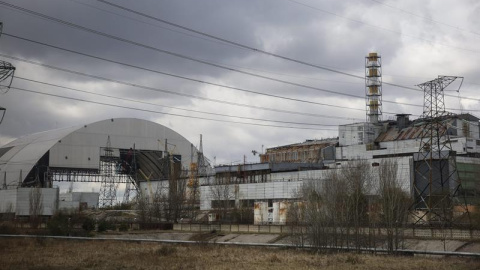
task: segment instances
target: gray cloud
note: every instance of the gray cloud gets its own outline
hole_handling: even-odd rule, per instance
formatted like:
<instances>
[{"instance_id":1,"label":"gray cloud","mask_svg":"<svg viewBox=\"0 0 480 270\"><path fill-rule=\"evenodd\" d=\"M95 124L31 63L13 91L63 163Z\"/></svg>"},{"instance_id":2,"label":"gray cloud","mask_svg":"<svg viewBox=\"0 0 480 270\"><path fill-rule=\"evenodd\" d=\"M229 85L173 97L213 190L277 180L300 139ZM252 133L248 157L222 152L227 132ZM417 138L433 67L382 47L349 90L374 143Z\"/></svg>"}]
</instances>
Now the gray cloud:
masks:
<instances>
[{"instance_id":1,"label":"gray cloud","mask_svg":"<svg viewBox=\"0 0 480 270\"><path fill-rule=\"evenodd\" d=\"M115 1L115 3L188 27L250 46L301 60L364 76L364 56L372 50L382 54L385 81L411 86L441 75L458 75L466 78L460 95L476 97L480 79L478 73L480 35L474 32L480 25L477 15L480 7L476 1L422 1L382 2L397 9L368 0L354 1L323 1L297 0L309 7L288 0L236 1L207 0L165 1L142 0L138 1ZM82 124L113 117L136 117L154 121L172 128L197 145L199 134L204 134L204 148L210 159L217 157L218 163L242 160L245 154L248 161L258 160L250 151L311 139L337 136L335 128L327 126L314 130L284 129L207 121L110 107L23 92L13 89L0 97L0 106L7 108L7 114L0 128L0 143L30 133L61 127ZM93 0L47 0L43 1L7 0L12 4L137 42L226 66L288 81L360 96L364 96L364 81L282 60L225 44L116 9ZM4 24L4 32L77 51L156 70L265 93L359 109L365 109L364 100L311 90L258 78L194 62L112 40L0 6L0 17ZM84 57L3 36L0 40L0 53L116 80L193 95L262 107L325 115L364 119L365 112L288 101L231 90L169 77ZM38 80L93 92L194 110L282 121L316 123L333 125L349 123L349 120L293 115L217 103L142 89L48 69L4 58L17 66L17 76ZM177 114L245 122L253 121L213 116L99 97L27 82L16 79L13 86L60 95ZM418 104L423 104L423 93L383 85L384 100ZM384 102L384 112L421 114L422 108ZM478 102L462 100L465 109L478 109ZM459 108L459 99L447 97L447 107ZM415 16L399 10L411 11ZM385 114L385 119L393 115ZM293 126L288 124L268 124Z\"/></svg>"}]
</instances>

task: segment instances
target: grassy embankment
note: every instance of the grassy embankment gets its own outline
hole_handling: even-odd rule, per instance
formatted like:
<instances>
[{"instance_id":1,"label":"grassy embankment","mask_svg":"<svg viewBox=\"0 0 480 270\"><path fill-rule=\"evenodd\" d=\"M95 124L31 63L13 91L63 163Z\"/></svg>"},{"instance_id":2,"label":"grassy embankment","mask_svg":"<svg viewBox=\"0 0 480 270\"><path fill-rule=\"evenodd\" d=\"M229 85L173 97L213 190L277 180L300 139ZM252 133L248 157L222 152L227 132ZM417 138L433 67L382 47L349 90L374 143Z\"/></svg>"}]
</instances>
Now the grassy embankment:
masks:
<instances>
[{"instance_id":1,"label":"grassy embankment","mask_svg":"<svg viewBox=\"0 0 480 270\"><path fill-rule=\"evenodd\" d=\"M433 269L437 270L448 269L480 269L480 260L456 258L400 257L347 254L317 254L307 251L287 249L276 249L216 246L210 245L171 245L151 243L141 243L106 241L72 241L48 239L12 239L0 238L0 269L236 269L372 269Z\"/></svg>"}]
</instances>

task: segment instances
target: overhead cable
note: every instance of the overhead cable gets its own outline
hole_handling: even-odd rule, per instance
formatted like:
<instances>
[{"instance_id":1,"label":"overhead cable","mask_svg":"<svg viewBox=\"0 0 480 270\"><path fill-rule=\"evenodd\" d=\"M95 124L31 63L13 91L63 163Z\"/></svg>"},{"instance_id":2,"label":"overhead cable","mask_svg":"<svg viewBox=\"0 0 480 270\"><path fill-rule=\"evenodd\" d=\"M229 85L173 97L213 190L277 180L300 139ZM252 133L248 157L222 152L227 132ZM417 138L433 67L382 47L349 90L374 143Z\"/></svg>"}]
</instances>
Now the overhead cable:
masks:
<instances>
[{"instance_id":1,"label":"overhead cable","mask_svg":"<svg viewBox=\"0 0 480 270\"><path fill-rule=\"evenodd\" d=\"M318 114L299 112L279 109L269 108L265 107L227 101L186 94L173 91L150 87L132 83L130 83L108 78L67 69L41 63L16 57L3 54L0 53L0 56L4 57L47 68L82 76L124 85L143 89L151 91L161 92L169 94L181 96L224 104L227 104L236 106L252 108L260 110L270 111L291 114L307 116L314 117L324 117L342 119L351 119L353 118L334 116L327 116ZM339 108L346 109L346 107L338 106Z\"/></svg>"},{"instance_id":2,"label":"overhead cable","mask_svg":"<svg viewBox=\"0 0 480 270\"><path fill-rule=\"evenodd\" d=\"M173 52L148 45L99 31L53 17L34 11L1 1L0 4L41 18L49 20L80 30L129 44L180 58L227 70L264 79L270 80L270 78L265 76L260 75L232 68L225 66L178 53ZM322 66L291 58L283 56L248 46L238 43L239 45L255 51L300 64L321 69L348 76L364 80L364 77ZM419 89L386 82L383 82L383 84L402 88L415 91L420 91ZM295 85L287 82L284 82L288 84Z\"/></svg>"},{"instance_id":3,"label":"overhead cable","mask_svg":"<svg viewBox=\"0 0 480 270\"><path fill-rule=\"evenodd\" d=\"M133 68L155 73L177 78L220 87L238 91L240 91L271 97L293 101L326 106L336 106L334 105L328 104L304 100L275 95L234 87L219 84L191 78L151 69L130 64L84 53L77 51L68 49L42 42L37 41L11 34L4 33L5 36L29 42L60 50L79 55L116 64L126 66ZM334 90L320 88L316 87L277 79L272 77L267 77L271 80L283 83L294 84L296 86L318 91L326 92L331 94L340 95L356 98L365 99L365 96L361 96L339 92ZM382 100L382 102L418 107L422 107L424 105L399 102L396 101ZM356 108L348 108L352 110ZM363 109L355 109L358 110L365 110Z\"/></svg>"},{"instance_id":4,"label":"overhead cable","mask_svg":"<svg viewBox=\"0 0 480 270\"><path fill-rule=\"evenodd\" d=\"M125 109L127 109L144 112L173 116L185 118L194 119L213 121L218 122L239 124L248 125L267 127L294 129L317 130L323 130L334 131L337 129L312 128L304 127L282 126L265 124L251 123L234 121L217 119L185 115L163 112L132 107L115 104L106 103L97 101L86 100L86 99L70 97L42 92L23 88L17 87L12 86L11 89L32 93L49 96L77 101L94 104Z\"/></svg>"},{"instance_id":5,"label":"overhead cable","mask_svg":"<svg viewBox=\"0 0 480 270\"><path fill-rule=\"evenodd\" d=\"M15 78L26 81L55 87L73 91L83 93L104 97L125 101L161 107L197 113L219 116L249 120L270 122L288 124L302 125L317 126L332 126L336 127L339 124L326 124L310 123L298 122L280 121L276 120L246 117L224 114L208 112L182 108L143 101L132 99L127 98L123 98L111 95L103 94L69 87L56 84L49 83L23 77L15 76ZM329 117L328 115L324 117Z\"/></svg>"}]
</instances>

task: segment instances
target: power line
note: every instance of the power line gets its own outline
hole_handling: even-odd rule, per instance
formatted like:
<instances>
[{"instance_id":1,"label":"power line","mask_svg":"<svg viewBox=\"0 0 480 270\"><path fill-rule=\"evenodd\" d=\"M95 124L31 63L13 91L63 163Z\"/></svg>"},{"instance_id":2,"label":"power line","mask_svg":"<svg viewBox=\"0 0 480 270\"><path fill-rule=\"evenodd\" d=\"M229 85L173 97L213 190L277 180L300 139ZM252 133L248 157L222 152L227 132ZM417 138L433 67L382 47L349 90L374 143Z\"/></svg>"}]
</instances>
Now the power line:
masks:
<instances>
[{"instance_id":1,"label":"power line","mask_svg":"<svg viewBox=\"0 0 480 270\"><path fill-rule=\"evenodd\" d=\"M72 50L49 44L18 36L7 33L3 33L5 36L33 43L52 48L87 57L129 67L163 75L182 79L192 81L199 83L212 85L233 90L271 97L293 101L333 107L363 111L363 109L351 108L329 104L298 99L270 94L224 85L219 84L206 81L160 71L138 66L126 63L105 58L84 53L78 51ZM388 103L418 107L422 107L424 105L413 104L387 100L383 100L383 102ZM468 97L457 96L445 94L445 96L456 98L473 100L476 101L480 101L480 99ZM344 95L344 93L333 91L335 90L327 90L331 93L340 95ZM365 97L347 94L347 96L363 99ZM469 111L476 112L480 110L474 110L464 109L464 111ZM333 118L346 119L353 119L351 118L333 117ZM446 108L450 110L460 110L462 109ZM384 112L388 114L396 114L391 112Z\"/></svg>"},{"instance_id":2,"label":"power line","mask_svg":"<svg viewBox=\"0 0 480 270\"><path fill-rule=\"evenodd\" d=\"M201 36L197 35L189 34L187 32L177 31L173 29L165 27L160 26L157 24L153 24L118 13L113 12L109 10L103 9L96 6L74 0L69 0L69 1L95 9L131 20L151 26L159 28L179 34L194 38L200 39L205 41L212 42L218 44L226 45L234 47L238 47L230 44L213 39L205 38ZM340 81L324 79L309 77L283 73L279 72L275 72L258 69L242 67L229 64L223 64L226 66L230 66L243 69L256 71L278 75L307 79L321 81L325 81L338 83L359 84L356 82ZM340 69L337 67L331 67L329 68ZM248 48L244 50L249 50ZM324 67L329 67L328 65ZM388 76L395 77L390 75ZM362 73L364 72L362 69Z\"/></svg>"},{"instance_id":3,"label":"power line","mask_svg":"<svg viewBox=\"0 0 480 270\"><path fill-rule=\"evenodd\" d=\"M10 34L6 33L3 35L10 37L34 43L49 47L68 52L108 62L133 68L151 72L177 78L196 82L226 88L233 90L240 91L282 99L319 105L337 107L334 105L328 104L310 101L292 98L276 95L263 93L261 92L249 90L244 89L205 81L203 80L195 79L183 76L160 71L142 67L101 57L88 54L64 48L42 42L40 42ZM344 94L351 97L364 98L359 96ZM328 93L336 93L343 96L343 93L332 91ZM363 109L350 108L357 110L361 110Z\"/></svg>"},{"instance_id":4,"label":"power line","mask_svg":"<svg viewBox=\"0 0 480 270\"><path fill-rule=\"evenodd\" d=\"M179 34L194 38L200 39L206 41L224 45L231 45L214 39L205 38L201 36L197 35L189 34L187 32L177 31L173 29L150 23L137 19L118 13L109 10L103 9L99 7L78 1L74 0L69 0L69 1L82 5L95 9L131 20L159 28ZM307 79L321 81L325 81L339 83L343 83L356 84L355 82L339 81L323 79L308 77L269 71L261 70L252 68L248 68L231 65L226 65L239 68L257 71L273 74L284 76L294 77ZM409 76L394 75L384 74L384 76L395 77L419 78L421 79L428 80L428 78L415 77ZM480 85L480 83L468 82L464 82L464 84L469 84ZM455 26L450 26L453 28L464 31L472 31L470 30L460 29ZM388 5L375 0L371 0L383 5L388 6ZM427 20L433 20L427 17L424 18ZM330 67L336 69L340 69L337 67ZM408 11L401 10L404 12L408 13ZM437 22L441 24L443 22ZM471 32L477 34L479 33Z\"/></svg>"},{"instance_id":5,"label":"power line","mask_svg":"<svg viewBox=\"0 0 480 270\"><path fill-rule=\"evenodd\" d=\"M334 105L310 101L292 98L249 90L219 84L191 78L142 67L137 66L130 64L109 59L84 53L77 51L64 48L46 43L37 41L30 39L6 33L3 35L13 38L37 44L56 49L79 55L95 59L117 64L125 66L168 76L210 85L226 88L233 90L240 91L277 98L300 102L326 106L334 106ZM297 86L314 90L319 91L356 98L365 99L365 97L351 94L344 93L333 90L319 88L302 84L298 84L293 82L286 81L275 79L277 78L267 77L271 80L277 81L283 83L287 82L290 84L294 84ZM406 103L400 102L395 101L383 100L383 102L417 107L421 107L424 105ZM358 110L364 110L362 109L355 109Z\"/></svg>"},{"instance_id":6,"label":"power line","mask_svg":"<svg viewBox=\"0 0 480 270\"><path fill-rule=\"evenodd\" d=\"M226 45L225 43L195 35L180 31L171 28L165 27L163 27L157 24L150 23L121 14L105 9L89 4L74 0L69 0L69 1L85 6L105 12L111 14L128 19L134 21L151 26L172 32L190 37L199 39L210 42L219 44Z\"/></svg>"},{"instance_id":7,"label":"power line","mask_svg":"<svg viewBox=\"0 0 480 270\"><path fill-rule=\"evenodd\" d=\"M237 42L232 41L190 28L149 15L105 0L95 0L97 1L123 10L169 25L188 31L208 37L217 40L242 48L251 50L286 60L309 66L318 68L348 76L364 79L364 77L340 71L330 68L309 63L295 59L276 54L256 48L251 47ZM353 19L339 15L338 14L321 9L293 0L286 0L288 1L314 9L336 16L359 23L365 24L370 26L389 31L402 35L404 34L393 30L369 24L362 21ZM386 82L383 82L383 84L418 91L422 90ZM474 52L478 54L478 51L455 47L443 44L438 44L440 45ZM474 100L480 101L479 99L449 95L445 95L448 96L458 98ZM404 105L421 107L424 105L408 104L402 103ZM398 102L392 102L384 99L383 102L390 103L402 104ZM430 40L419 38L420 39L432 43ZM354 97L364 98L365 97L353 96ZM412 36L405 35L405 36L412 37ZM371 1L380 2L375 0ZM412 38L418 38L417 36Z\"/></svg>"},{"instance_id":8,"label":"power line","mask_svg":"<svg viewBox=\"0 0 480 270\"><path fill-rule=\"evenodd\" d=\"M207 112L189 109L175 107L173 106L164 105L148 102L133 99L125 98L104 94L97 93L88 91L50 83L40 81L26 78L17 76L14 78L26 81L55 87L73 91L83 93L120 100L155 106L180 110L197 113L199 113L218 116L235 118L249 120L261 121L278 123L289 124L301 125L320 126L337 126L339 125L327 124L319 124L298 122L280 121L276 120L255 118L238 116L217 113ZM328 115L324 117L329 117Z\"/></svg>"},{"instance_id":9,"label":"power line","mask_svg":"<svg viewBox=\"0 0 480 270\"><path fill-rule=\"evenodd\" d=\"M120 9L142 16L159 22L179 28L188 31L201 35L233 45L241 48L248 49L253 51L296 63L320 69L364 80L364 77L330 68L325 66L322 66L300 60L266 51L258 48L256 48L213 35L200 31L184 26L149 15L126 7L103 0L95 0L97 1ZM418 91L418 89L400 85L386 82L383 82L383 84Z\"/></svg>"},{"instance_id":10,"label":"power line","mask_svg":"<svg viewBox=\"0 0 480 270\"><path fill-rule=\"evenodd\" d=\"M92 33L100 35L124 42L134 45L161 52L186 59L229 70L257 77L275 81L296 86L309 88L315 90L330 92L334 92L332 93L337 94L339 93L334 91L304 85L290 82L256 74L235 69L216 64L175 53L167 51L157 48L111 35L81 26L55 18L10 4L0 1L0 4L6 5L13 8L47 19L75 28ZM393 84L385 83L383 84L395 85L407 89L411 89L417 91L421 91L420 89L412 88ZM355 75L349 74L358 78L364 79L363 77ZM352 97L360 98L359 96L351 95L343 93ZM293 61L301 62L300 60L291 59ZM420 105L405 104L405 105L420 106ZM306 63L304 64L315 66L315 65ZM257 50L259 49L251 48L253 50ZM465 98L468 99L473 99L471 98ZM319 66L318 66L320 68L324 68ZM398 102L393 102L398 104ZM264 53L271 54L266 52Z\"/></svg>"},{"instance_id":11,"label":"power line","mask_svg":"<svg viewBox=\"0 0 480 270\"><path fill-rule=\"evenodd\" d=\"M149 87L140 85L107 78L67 69L45 64L32 61L16 57L3 54L0 53L0 56L4 57L47 68L82 76L124 85L148 90L186 97L202 100L225 104L256 109L283 113L292 114L315 117L324 117L340 119L352 119L352 118L333 116L327 116L318 114L298 112L286 110L270 108L252 105L240 103L231 102L227 101L203 97L171 91L158 88ZM338 106L339 108L348 109L344 107Z\"/></svg>"},{"instance_id":12,"label":"power line","mask_svg":"<svg viewBox=\"0 0 480 270\"><path fill-rule=\"evenodd\" d=\"M199 59L181 54L158 48L109 34L66 21L24 8L0 1L0 4L34 15L41 18L49 20L80 30L105 37L125 43L151 50L199 63L239 73L269 80L271 79L268 77L232 68L222 65ZM215 37L222 41L234 44L239 44L235 46L240 46L258 52L275 57L312 67L317 68L352 77L364 80L364 77L322 66L287 57L265 51L221 38ZM415 91L420 91L419 89L400 85L386 82L383 82L383 84ZM209 35L213 38L215 36Z\"/></svg>"},{"instance_id":13,"label":"power line","mask_svg":"<svg viewBox=\"0 0 480 270\"><path fill-rule=\"evenodd\" d=\"M225 120L215 119L193 116L184 115L150 110L120 105L88 100L79 98L69 97L37 91L16 87L11 87L11 89L15 89L21 91L43 95L72 100L77 101L94 104L125 109L127 109L144 112L173 116L185 118L194 119L213 121L218 122L229 123L258 126L267 127L283 128L292 129L318 130L322 130L335 131L335 129L310 128L304 127L281 126L275 125L263 124L242 122Z\"/></svg>"}]
</instances>

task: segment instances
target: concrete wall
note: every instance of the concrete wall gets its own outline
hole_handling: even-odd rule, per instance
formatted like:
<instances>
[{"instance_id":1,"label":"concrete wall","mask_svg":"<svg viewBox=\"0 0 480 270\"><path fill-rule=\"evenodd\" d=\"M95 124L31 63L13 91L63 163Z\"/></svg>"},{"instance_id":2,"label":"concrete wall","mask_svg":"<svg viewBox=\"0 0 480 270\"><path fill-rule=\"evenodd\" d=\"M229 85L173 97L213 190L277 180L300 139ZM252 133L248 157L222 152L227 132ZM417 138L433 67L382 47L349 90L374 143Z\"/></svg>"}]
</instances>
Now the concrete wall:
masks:
<instances>
[{"instance_id":1,"label":"concrete wall","mask_svg":"<svg viewBox=\"0 0 480 270\"><path fill-rule=\"evenodd\" d=\"M17 196L17 191L16 189L12 189L10 190L0 190L0 213L11 213L15 212L16 208Z\"/></svg>"},{"instance_id":2,"label":"concrete wall","mask_svg":"<svg viewBox=\"0 0 480 270\"><path fill-rule=\"evenodd\" d=\"M78 201L59 201L58 210L65 211L77 211L80 207L80 202Z\"/></svg>"},{"instance_id":3,"label":"concrete wall","mask_svg":"<svg viewBox=\"0 0 480 270\"><path fill-rule=\"evenodd\" d=\"M80 209L80 205L86 205L86 207L90 209L94 209L98 208L99 198L99 193L93 192L74 192L70 193L63 193L59 195L59 209L65 210L70 209L76 209L76 210Z\"/></svg>"},{"instance_id":4,"label":"concrete wall","mask_svg":"<svg viewBox=\"0 0 480 270\"><path fill-rule=\"evenodd\" d=\"M211 200L252 200L283 199L289 199L296 198L296 193L302 185L302 181L278 181L280 182L258 183L226 185L222 185L200 186L200 210L211 210ZM220 198L217 194L222 194Z\"/></svg>"},{"instance_id":5,"label":"concrete wall","mask_svg":"<svg viewBox=\"0 0 480 270\"><path fill-rule=\"evenodd\" d=\"M59 190L58 188L40 188L38 189L41 194L41 199L42 209L40 215L53 215L56 211L58 206ZM32 192L36 189L32 188L16 188L17 194L16 215L21 216L26 216L30 215L30 199Z\"/></svg>"},{"instance_id":6,"label":"concrete wall","mask_svg":"<svg viewBox=\"0 0 480 270\"><path fill-rule=\"evenodd\" d=\"M287 212L288 202L284 201L277 201L273 202L270 208L267 201L259 201L255 202L254 211L254 225L271 224L276 224L281 225L286 224L287 220Z\"/></svg>"}]
</instances>

